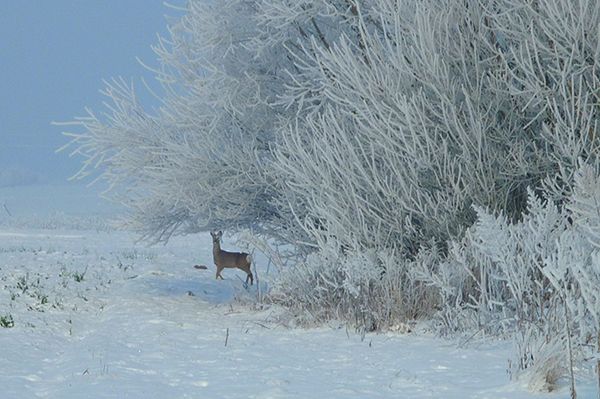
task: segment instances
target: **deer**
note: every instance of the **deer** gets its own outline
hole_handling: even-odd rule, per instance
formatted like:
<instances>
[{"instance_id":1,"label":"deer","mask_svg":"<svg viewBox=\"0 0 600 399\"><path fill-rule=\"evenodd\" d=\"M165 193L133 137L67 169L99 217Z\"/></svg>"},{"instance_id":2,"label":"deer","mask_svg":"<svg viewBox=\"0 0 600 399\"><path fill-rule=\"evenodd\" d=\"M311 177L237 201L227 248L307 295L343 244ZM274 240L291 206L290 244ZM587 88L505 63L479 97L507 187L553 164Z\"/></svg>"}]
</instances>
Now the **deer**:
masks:
<instances>
[{"instance_id":1,"label":"deer","mask_svg":"<svg viewBox=\"0 0 600 399\"><path fill-rule=\"evenodd\" d=\"M250 254L242 252L230 252L222 250L220 244L222 235L222 231L210 232L213 242L213 259L216 266L216 279L224 279L221 274L222 270L225 268L237 268L247 273L246 284L250 281L250 285L253 285L253 275L251 271L252 258Z\"/></svg>"}]
</instances>

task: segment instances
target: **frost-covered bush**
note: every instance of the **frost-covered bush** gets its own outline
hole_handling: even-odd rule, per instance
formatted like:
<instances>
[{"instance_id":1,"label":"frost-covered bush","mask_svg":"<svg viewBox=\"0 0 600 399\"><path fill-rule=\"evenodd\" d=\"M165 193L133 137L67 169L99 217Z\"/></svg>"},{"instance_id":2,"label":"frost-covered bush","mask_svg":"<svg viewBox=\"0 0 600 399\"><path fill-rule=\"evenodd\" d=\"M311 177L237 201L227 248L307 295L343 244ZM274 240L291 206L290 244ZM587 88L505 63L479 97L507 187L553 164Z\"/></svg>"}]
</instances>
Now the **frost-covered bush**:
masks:
<instances>
[{"instance_id":1,"label":"frost-covered bush","mask_svg":"<svg viewBox=\"0 0 600 399\"><path fill-rule=\"evenodd\" d=\"M568 355L565 343L564 335L555 335L545 334L536 329L529 328L522 331L517 331L515 339L515 351L518 355L516 360L516 364L510 363L511 368L509 371L514 377L527 382L528 388L533 391L551 392L559 388L568 374Z\"/></svg>"},{"instance_id":2,"label":"frost-covered bush","mask_svg":"<svg viewBox=\"0 0 600 399\"><path fill-rule=\"evenodd\" d=\"M308 256L306 260L283 270L270 296L271 300L284 305L294 311L298 318L306 323L324 322L331 319L348 321L359 329L371 330L386 329L430 313L436 300L421 282L409 278L407 271L415 262L430 263L435 260L428 258L420 258L413 262L403 261L396 255L382 250L371 250L367 251L352 249L342 250L335 244L322 243L321 250Z\"/></svg>"},{"instance_id":3,"label":"frost-covered bush","mask_svg":"<svg viewBox=\"0 0 600 399\"><path fill-rule=\"evenodd\" d=\"M467 232L461 242L451 242L448 256L431 270L415 270L422 280L438 290L443 309L440 313L444 328L447 332L480 329L489 333L514 332L515 323L534 323L543 324L552 311L553 297L556 292L544 272L545 262L556 249L556 242L566 230L566 218L555 205L545 203L530 190L527 212L519 223L511 223L504 214L494 216L481 208L477 208L478 220Z\"/></svg>"},{"instance_id":4,"label":"frost-covered bush","mask_svg":"<svg viewBox=\"0 0 600 399\"><path fill-rule=\"evenodd\" d=\"M577 291L569 290L565 296L570 299L571 311L579 325L579 342L585 343L585 348L596 348L596 369L600 380L600 359L598 355L600 351L600 290L600 251L599 247L600 217L600 171L597 163L593 166L587 164L580 168L575 177L575 186L571 200L567 206L572 213L573 221L579 232L586 240L582 249L585 253L579 255L576 262L563 258L571 272L576 284ZM549 270L552 275L557 275L553 270ZM572 288L567 285L567 289Z\"/></svg>"},{"instance_id":5,"label":"frost-covered bush","mask_svg":"<svg viewBox=\"0 0 600 399\"><path fill-rule=\"evenodd\" d=\"M467 232L461 241L451 243L448 256L429 270L423 267L413 269L418 278L438 293L440 308L437 314L441 332L459 332L473 331L514 338L516 350L515 369L527 370L524 375L534 387L550 389L572 369L570 361L579 362L598 350L599 318L600 254L597 243L597 234L600 223L600 175L597 168L585 164L576 172L573 193L561 207L550 201L541 199L540 195L529 190L527 211L519 221L511 222L502 213L495 215L478 207L478 220Z\"/></svg>"},{"instance_id":6,"label":"frost-covered bush","mask_svg":"<svg viewBox=\"0 0 600 399\"><path fill-rule=\"evenodd\" d=\"M566 230L565 219L555 206L545 204L530 191L528 212L519 223L512 223L503 214L493 215L482 209L477 209L478 221L467 231L461 242L451 242L448 257L430 269L422 268L413 270L426 285L438 292L440 307L436 314L438 332L445 334L487 335L507 337L514 337L516 354L511 364L511 372L517 373L527 368L532 385L540 387L545 385L545 375L563 368L564 364L543 364L537 361L546 346L544 342L551 337L555 339L558 328L556 315L561 302L551 284L543 273L544 261L555 249L555 240Z\"/></svg>"}]
</instances>

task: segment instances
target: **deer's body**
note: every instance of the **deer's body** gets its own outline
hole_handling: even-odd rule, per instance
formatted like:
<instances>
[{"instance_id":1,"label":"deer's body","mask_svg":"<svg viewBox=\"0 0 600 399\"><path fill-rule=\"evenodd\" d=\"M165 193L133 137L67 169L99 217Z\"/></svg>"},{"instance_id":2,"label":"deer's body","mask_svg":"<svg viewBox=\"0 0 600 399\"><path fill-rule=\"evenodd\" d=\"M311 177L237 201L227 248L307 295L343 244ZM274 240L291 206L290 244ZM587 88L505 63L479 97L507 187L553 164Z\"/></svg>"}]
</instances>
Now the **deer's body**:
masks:
<instances>
[{"instance_id":1,"label":"deer's body","mask_svg":"<svg viewBox=\"0 0 600 399\"><path fill-rule=\"evenodd\" d=\"M222 250L220 246L220 241L222 234L220 231L215 233L211 232L211 235L213 239L213 259L216 266L216 279L223 278L221 273L224 268L237 268L247 273L246 283L250 282L251 286L253 283L253 276L251 270L251 266L252 260L249 254L242 252L230 252Z\"/></svg>"}]
</instances>

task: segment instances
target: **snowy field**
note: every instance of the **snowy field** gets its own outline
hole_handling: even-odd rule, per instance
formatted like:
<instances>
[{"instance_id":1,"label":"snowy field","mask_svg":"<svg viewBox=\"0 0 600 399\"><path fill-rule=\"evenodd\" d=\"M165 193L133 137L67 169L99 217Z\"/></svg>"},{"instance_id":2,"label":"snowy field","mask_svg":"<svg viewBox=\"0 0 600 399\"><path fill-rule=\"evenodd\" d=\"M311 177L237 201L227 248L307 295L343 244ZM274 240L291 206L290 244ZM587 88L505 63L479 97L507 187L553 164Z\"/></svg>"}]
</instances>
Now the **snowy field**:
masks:
<instances>
[{"instance_id":1,"label":"snowy field","mask_svg":"<svg viewBox=\"0 0 600 399\"><path fill-rule=\"evenodd\" d=\"M1 228L0 233L0 323L5 327L0 329L0 384L3 398L318 398L561 398L568 396L566 389L553 394L531 394L518 382L511 382L507 374L507 362L511 355L509 344L489 344L460 349L453 343L426 336L394 334L368 334L364 337L342 328L326 327L308 330L288 327L280 320L280 311L272 307L251 305L257 291L242 288L243 273L226 269L224 281L215 281L211 258L211 242L208 233L176 239L168 245L151 247L136 245L128 234L84 231L24 230ZM579 398L595 397L593 383L579 388ZM266 287L266 260L258 257L260 282ZM198 271L191 267L197 263L209 265L209 271ZM231 248L233 243L225 241L224 248Z\"/></svg>"},{"instance_id":2,"label":"snowy field","mask_svg":"<svg viewBox=\"0 0 600 399\"><path fill-rule=\"evenodd\" d=\"M56 187L33 186L0 189L0 199L9 209L0 220L0 380L0 398L434 398L567 398L567 389L551 394L531 394L520 381L511 381L506 368L513 355L510 343L480 343L467 348L428 335L386 333L361 335L336 325L312 329L293 328L283 315L281 309L256 303L256 285L247 291L241 283L245 273L226 269L223 282L215 280L210 235L202 234L173 239L168 245L147 246L136 242L127 232L106 230L104 221L115 210L84 188L75 186ZM261 290L266 291L275 272L266 259L256 254ZM592 379L578 385L579 398L596 398ZM224 249L236 249L235 243L225 237ZM192 268L195 263L209 266L205 272ZM93 224L93 230L80 228L87 223Z\"/></svg>"}]
</instances>

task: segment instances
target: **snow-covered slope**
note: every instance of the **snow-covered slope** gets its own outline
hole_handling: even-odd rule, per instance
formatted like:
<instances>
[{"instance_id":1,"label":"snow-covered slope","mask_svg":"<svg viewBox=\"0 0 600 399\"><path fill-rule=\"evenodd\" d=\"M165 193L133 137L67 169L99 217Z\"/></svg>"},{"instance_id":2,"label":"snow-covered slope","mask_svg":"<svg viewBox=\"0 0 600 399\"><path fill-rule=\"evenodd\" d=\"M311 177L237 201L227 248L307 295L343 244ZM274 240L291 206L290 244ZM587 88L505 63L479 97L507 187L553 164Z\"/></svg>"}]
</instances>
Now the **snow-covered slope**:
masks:
<instances>
[{"instance_id":1,"label":"snow-covered slope","mask_svg":"<svg viewBox=\"0 0 600 399\"><path fill-rule=\"evenodd\" d=\"M511 357L509 344L486 345L477 349L458 349L453 343L426 336L391 334L367 334L364 338L342 328L291 329L278 322L279 309L266 306L262 308L252 305L256 286L246 291L242 286L243 273L227 269L224 273L225 281L215 281L211 258L210 235L204 234L175 239L166 246L147 247L134 244L133 239L125 233L45 230L19 230L4 228L0 230L0 322L6 325L0 329L0 385L2 398L322 398L532 398L541 396L528 393L518 382L511 382L506 374L507 359ZM266 272L266 260L258 255L259 275L264 290L270 277ZM595 397L593 386L589 384L579 388L579 398ZM565 390L540 397L566 398ZM208 271L195 270L193 264L208 264ZM233 248L232 242L224 242L224 248Z\"/></svg>"}]
</instances>

